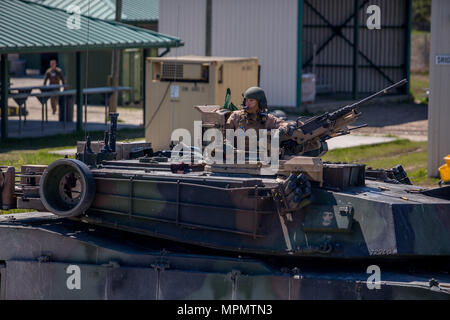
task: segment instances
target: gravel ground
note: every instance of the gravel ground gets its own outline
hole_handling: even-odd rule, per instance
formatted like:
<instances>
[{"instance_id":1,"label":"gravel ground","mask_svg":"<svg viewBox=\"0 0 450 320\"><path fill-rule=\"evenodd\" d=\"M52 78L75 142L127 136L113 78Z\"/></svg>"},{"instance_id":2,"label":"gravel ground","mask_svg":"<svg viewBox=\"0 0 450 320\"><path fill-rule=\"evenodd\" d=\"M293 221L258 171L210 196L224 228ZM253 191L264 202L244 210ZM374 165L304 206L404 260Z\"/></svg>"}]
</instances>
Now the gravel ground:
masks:
<instances>
[{"instance_id":1,"label":"gravel ground","mask_svg":"<svg viewBox=\"0 0 450 320\"><path fill-rule=\"evenodd\" d=\"M397 104L371 105L359 108L363 115L354 123L357 125L367 123L369 127L359 129L357 133L374 134L388 134L411 137L413 139L427 138L428 132L428 126L427 113L428 107L425 105L410 103L408 104Z\"/></svg>"},{"instance_id":2,"label":"gravel ground","mask_svg":"<svg viewBox=\"0 0 450 320\"><path fill-rule=\"evenodd\" d=\"M363 106L358 109L362 114L359 118L353 125L355 126L365 124L369 126L357 130L353 133L360 135L371 135L378 136L393 135L397 136L415 141L426 141L428 133L428 124L427 115L428 105L409 103L402 103L398 104L392 103L385 103L383 104L372 104ZM290 114L288 119L296 119L295 115Z\"/></svg>"}]
</instances>

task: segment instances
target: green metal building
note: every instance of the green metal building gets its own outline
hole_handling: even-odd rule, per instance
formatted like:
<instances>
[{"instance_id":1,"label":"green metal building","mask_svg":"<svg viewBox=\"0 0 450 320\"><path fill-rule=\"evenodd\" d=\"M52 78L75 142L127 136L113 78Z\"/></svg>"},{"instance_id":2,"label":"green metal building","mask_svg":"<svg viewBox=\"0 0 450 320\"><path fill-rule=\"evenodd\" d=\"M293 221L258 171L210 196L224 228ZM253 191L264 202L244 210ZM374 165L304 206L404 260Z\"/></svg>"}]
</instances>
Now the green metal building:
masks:
<instances>
[{"instance_id":1,"label":"green metal building","mask_svg":"<svg viewBox=\"0 0 450 320\"><path fill-rule=\"evenodd\" d=\"M95 63L96 52L117 49L126 49L135 48L144 50L144 54L141 60L145 57L156 53L157 48L165 48L178 47L184 45L179 38L163 35L153 31L112 21L108 21L81 15L78 28L69 27L72 15L66 11L23 0L2 0L0 4L0 21L2 21L2 30L0 34L1 76L2 124L1 128L2 138L7 138L7 111L6 104L8 97L7 85L8 81L8 62L7 55L11 53L29 54L34 53L48 53L67 54L67 59L65 65L67 76L72 87L77 89L77 128L81 131L82 123L81 111L82 101L81 91L84 86L93 86L89 80L86 84L86 63L91 66L87 70L90 77L98 67Z\"/></svg>"},{"instance_id":2,"label":"green metal building","mask_svg":"<svg viewBox=\"0 0 450 320\"><path fill-rule=\"evenodd\" d=\"M119 104L126 106L142 106L143 102L143 60L144 50L140 48L130 48L122 51L120 78L119 84L133 88L132 92L124 92L119 95ZM116 0L27 0L46 6L72 12L78 12L82 15L109 21L115 21L116 5ZM121 22L127 24L146 29L157 31L159 14L159 0L122 0L122 9ZM38 70L42 75L48 67L50 59L56 59L58 63L67 74L69 84L75 81L75 66L76 62L75 55L71 54L51 52L47 53L24 55L20 57L26 61L26 68ZM112 50L100 50L89 54L88 68L90 73L88 87L104 86L108 84L108 78L111 73L112 55ZM104 105L103 96L88 96L88 103ZM157 51L152 49L149 56L157 56Z\"/></svg>"}]
</instances>

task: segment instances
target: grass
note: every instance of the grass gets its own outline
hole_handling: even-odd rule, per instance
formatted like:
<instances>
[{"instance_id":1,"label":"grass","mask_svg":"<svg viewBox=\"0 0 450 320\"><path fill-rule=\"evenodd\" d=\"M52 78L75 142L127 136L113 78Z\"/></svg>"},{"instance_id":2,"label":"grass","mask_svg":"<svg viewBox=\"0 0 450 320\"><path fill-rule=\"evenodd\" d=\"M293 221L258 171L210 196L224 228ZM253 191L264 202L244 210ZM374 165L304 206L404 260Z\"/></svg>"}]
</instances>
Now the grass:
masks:
<instances>
[{"instance_id":1,"label":"grass","mask_svg":"<svg viewBox=\"0 0 450 320\"><path fill-rule=\"evenodd\" d=\"M411 35L414 36L420 35L422 36L426 34L426 35L430 35L430 31L422 31L414 29L411 31Z\"/></svg>"},{"instance_id":2,"label":"grass","mask_svg":"<svg viewBox=\"0 0 450 320\"><path fill-rule=\"evenodd\" d=\"M84 133L74 133L72 134L61 135L50 137L12 139L8 139L0 143L0 165L15 166L16 172L20 172L22 165L42 164L47 165L63 156L51 153L51 151L75 147L78 141L84 140ZM144 138L144 129L120 129L117 134L117 140L120 141L126 140L131 141ZM89 132L92 141L103 140L104 131ZM16 209L11 210L0 210L0 214L10 214L22 212L34 211L36 210Z\"/></svg>"},{"instance_id":3,"label":"grass","mask_svg":"<svg viewBox=\"0 0 450 320\"><path fill-rule=\"evenodd\" d=\"M6 140L0 144L0 165L14 166L18 172L23 164L49 164L54 161L61 158L62 156L51 153L51 151L75 147L78 141L84 140L84 133L74 133L72 134L60 135L52 137L47 137L20 139L10 139ZM117 141L126 140L130 141L144 138L144 129L123 129L117 132ZM92 141L103 140L104 131L90 132Z\"/></svg>"},{"instance_id":4,"label":"grass","mask_svg":"<svg viewBox=\"0 0 450 320\"><path fill-rule=\"evenodd\" d=\"M0 210L0 214L10 214L21 213L30 212L34 212L37 210L31 209L12 209L10 210Z\"/></svg>"},{"instance_id":5,"label":"grass","mask_svg":"<svg viewBox=\"0 0 450 320\"><path fill-rule=\"evenodd\" d=\"M427 142L418 142L403 139L381 144L348 148L344 149L336 149L328 152L323 158L323 161L357 163L365 163L367 167L385 169L389 169L400 163L403 166L413 184L427 187L436 186L439 180L438 178L431 178L427 177Z\"/></svg>"},{"instance_id":6,"label":"grass","mask_svg":"<svg viewBox=\"0 0 450 320\"><path fill-rule=\"evenodd\" d=\"M51 150L57 150L67 148L74 148L77 142L85 139L84 131L83 133L74 133L49 137L29 138L12 138L4 140L0 144L0 162L1 160L1 154L19 150L24 151ZM134 140L144 137L144 129L122 129L117 131L117 140ZM103 131L88 132L92 141L103 140L104 135Z\"/></svg>"},{"instance_id":7,"label":"grass","mask_svg":"<svg viewBox=\"0 0 450 320\"><path fill-rule=\"evenodd\" d=\"M427 104L426 90L423 89L429 88L429 61L426 61L429 59L430 37L430 32L426 31L412 30L411 35L411 65L412 70L410 76L410 89L416 103L420 103Z\"/></svg>"},{"instance_id":8,"label":"grass","mask_svg":"<svg viewBox=\"0 0 450 320\"><path fill-rule=\"evenodd\" d=\"M429 76L428 72L423 72L425 73L411 73L410 78L411 83L410 86L411 93L413 96L415 104L416 103L420 103L427 104L428 102L427 100L426 89L429 88Z\"/></svg>"}]
</instances>

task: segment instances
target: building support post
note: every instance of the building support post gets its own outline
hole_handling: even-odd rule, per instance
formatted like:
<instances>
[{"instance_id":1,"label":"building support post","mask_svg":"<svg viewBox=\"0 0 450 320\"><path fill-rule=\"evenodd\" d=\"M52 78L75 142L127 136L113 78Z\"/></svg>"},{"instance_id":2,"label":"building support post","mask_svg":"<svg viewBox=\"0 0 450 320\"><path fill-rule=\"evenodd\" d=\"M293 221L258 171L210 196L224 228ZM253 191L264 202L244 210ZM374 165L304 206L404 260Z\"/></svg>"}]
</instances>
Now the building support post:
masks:
<instances>
[{"instance_id":1,"label":"building support post","mask_svg":"<svg viewBox=\"0 0 450 320\"><path fill-rule=\"evenodd\" d=\"M119 77L121 58L121 49L113 49L112 54L112 59L111 82L111 87L119 87ZM113 91L110 98L109 108L109 112L117 113L119 91ZM122 12L122 0L116 0L115 3L116 4L115 21L121 22Z\"/></svg>"},{"instance_id":2,"label":"building support post","mask_svg":"<svg viewBox=\"0 0 450 320\"><path fill-rule=\"evenodd\" d=\"M360 12L359 5L359 0L354 0L354 18L353 41L353 74L352 79L353 77L352 90L352 98L357 100L358 96L358 58L359 52L358 54L359 44L359 10Z\"/></svg>"},{"instance_id":3,"label":"building support post","mask_svg":"<svg viewBox=\"0 0 450 320\"><path fill-rule=\"evenodd\" d=\"M9 82L8 71L8 54L1 54L0 71L1 93L1 97L0 99L1 103L0 108L1 106L1 140L7 139L8 135L8 86Z\"/></svg>"},{"instance_id":4,"label":"building support post","mask_svg":"<svg viewBox=\"0 0 450 320\"><path fill-rule=\"evenodd\" d=\"M407 80L407 82L405 90L406 90L405 94L410 94L410 75L411 53L411 41L412 19L412 0L405 0L406 4L407 20L407 27L405 31L405 44L406 42L405 51L405 76Z\"/></svg>"},{"instance_id":5,"label":"building support post","mask_svg":"<svg viewBox=\"0 0 450 320\"><path fill-rule=\"evenodd\" d=\"M142 93L143 91L143 123L145 127L146 112L146 108L147 88L146 89L147 85L146 81L147 79L147 58L152 56L151 53L151 49L147 48L143 50L143 88Z\"/></svg>"},{"instance_id":6,"label":"building support post","mask_svg":"<svg viewBox=\"0 0 450 320\"><path fill-rule=\"evenodd\" d=\"M302 101L302 92L301 88L302 84L302 41L303 19L303 6L304 0L298 0L298 4L297 29L297 73L296 71L297 76L297 80L296 89L297 89L296 106L300 108Z\"/></svg>"},{"instance_id":7,"label":"building support post","mask_svg":"<svg viewBox=\"0 0 450 320\"><path fill-rule=\"evenodd\" d=\"M82 69L82 53L80 52L76 52L76 95L77 113L76 120L77 118L76 129L79 132L83 131L82 130L82 117L83 95L83 83L82 78L83 80Z\"/></svg>"},{"instance_id":8,"label":"building support post","mask_svg":"<svg viewBox=\"0 0 450 320\"><path fill-rule=\"evenodd\" d=\"M211 56L212 54L212 0L206 0L206 12L205 39L205 56Z\"/></svg>"}]
</instances>

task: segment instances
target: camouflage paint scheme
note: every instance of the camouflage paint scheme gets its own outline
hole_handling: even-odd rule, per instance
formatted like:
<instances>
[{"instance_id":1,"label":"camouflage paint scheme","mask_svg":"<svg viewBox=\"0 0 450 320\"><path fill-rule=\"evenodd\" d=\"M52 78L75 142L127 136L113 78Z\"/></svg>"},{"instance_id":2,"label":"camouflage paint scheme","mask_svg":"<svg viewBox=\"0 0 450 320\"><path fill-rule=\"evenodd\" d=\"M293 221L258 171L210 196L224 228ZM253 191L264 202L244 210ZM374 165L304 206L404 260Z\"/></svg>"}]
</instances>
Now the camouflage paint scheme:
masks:
<instances>
[{"instance_id":1,"label":"camouflage paint scheme","mask_svg":"<svg viewBox=\"0 0 450 320\"><path fill-rule=\"evenodd\" d=\"M261 259L246 258L235 256L219 256L211 254L175 252L176 244L157 240L107 228L94 227L42 212L0 216L0 261L0 298L5 299L284 299L449 299L450 278L448 274L435 272L431 275L439 284L430 285L431 274L417 272L413 274L397 270L381 272L381 289L368 289L366 282L368 275L363 268L340 269L323 261L315 266L299 261L299 268L278 268L270 265ZM80 290L69 290L66 285L68 275L66 271L68 266L75 264L80 267L82 277Z\"/></svg>"},{"instance_id":2,"label":"camouflage paint scheme","mask_svg":"<svg viewBox=\"0 0 450 320\"><path fill-rule=\"evenodd\" d=\"M67 219L50 213L34 213L0 216L0 298L7 299L450 299L450 254L449 223L450 203L447 189L420 191L415 186L389 184L367 180L365 186L347 187L340 190L313 186L313 203L289 215L278 214L271 190L278 185L275 177L212 173L208 172L172 173L163 166L157 170L137 167L139 162L134 161L121 168L118 164L90 170L95 181L95 197L87 212ZM67 288L67 267L75 264L80 268L82 276L81 289L71 290ZM380 289L369 289L367 268L374 265L381 269Z\"/></svg>"},{"instance_id":3,"label":"camouflage paint scheme","mask_svg":"<svg viewBox=\"0 0 450 320\"><path fill-rule=\"evenodd\" d=\"M177 241L230 251L271 255L347 258L363 258L375 256L404 257L412 255L435 256L450 256L450 201L421 194L414 186L367 181L365 187L350 187L337 191L317 187L313 188L314 203L293 213L291 221L286 216L282 217L287 229L287 236L283 232L270 190L276 185L275 178L245 177L202 173L176 174L165 172L144 173L137 171L104 169L92 169L96 182L96 197L87 213L73 219Z\"/></svg>"}]
</instances>

